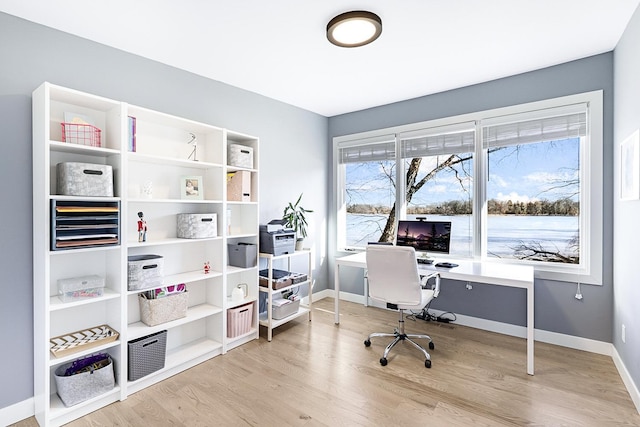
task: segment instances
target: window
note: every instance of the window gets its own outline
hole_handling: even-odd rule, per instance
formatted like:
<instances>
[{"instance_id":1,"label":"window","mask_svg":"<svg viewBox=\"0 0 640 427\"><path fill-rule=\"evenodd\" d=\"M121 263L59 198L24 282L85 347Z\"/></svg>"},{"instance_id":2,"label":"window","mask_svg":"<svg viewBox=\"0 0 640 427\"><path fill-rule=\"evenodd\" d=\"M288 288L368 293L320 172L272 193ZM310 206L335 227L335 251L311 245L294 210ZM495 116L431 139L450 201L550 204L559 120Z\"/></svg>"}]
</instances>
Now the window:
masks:
<instances>
[{"instance_id":1,"label":"window","mask_svg":"<svg viewBox=\"0 0 640 427\"><path fill-rule=\"evenodd\" d=\"M473 181L473 162L475 146L475 122L469 122L402 133L399 136L403 166L402 174L404 178L402 195L405 208L403 218L412 219L428 216L429 220L452 221L452 229L450 253L457 256L472 257Z\"/></svg>"},{"instance_id":2,"label":"window","mask_svg":"<svg viewBox=\"0 0 640 427\"><path fill-rule=\"evenodd\" d=\"M580 264L580 154L582 147L586 145L586 103L569 106L491 119L483 122L483 148L487 151L488 161L487 200L487 256L493 258L527 259L532 261Z\"/></svg>"},{"instance_id":3,"label":"window","mask_svg":"<svg viewBox=\"0 0 640 427\"><path fill-rule=\"evenodd\" d=\"M341 210L338 214L338 221L341 225L341 247L363 247L370 241L386 241L385 233L393 232L393 230L385 230L386 225L395 223L394 205L396 196L395 183L395 136L387 135L379 138L360 140L353 143L342 143L338 151L338 162L341 167L343 183L340 191L341 201Z\"/></svg>"},{"instance_id":4,"label":"window","mask_svg":"<svg viewBox=\"0 0 640 427\"><path fill-rule=\"evenodd\" d=\"M424 216L434 220L445 218L452 223L451 256L535 265L537 277L601 284L602 258L602 93L598 91L394 128L335 138L337 157L336 179L338 248L362 248L370 241L394 241L397 220Z\"/></svg>"}]
</instances>

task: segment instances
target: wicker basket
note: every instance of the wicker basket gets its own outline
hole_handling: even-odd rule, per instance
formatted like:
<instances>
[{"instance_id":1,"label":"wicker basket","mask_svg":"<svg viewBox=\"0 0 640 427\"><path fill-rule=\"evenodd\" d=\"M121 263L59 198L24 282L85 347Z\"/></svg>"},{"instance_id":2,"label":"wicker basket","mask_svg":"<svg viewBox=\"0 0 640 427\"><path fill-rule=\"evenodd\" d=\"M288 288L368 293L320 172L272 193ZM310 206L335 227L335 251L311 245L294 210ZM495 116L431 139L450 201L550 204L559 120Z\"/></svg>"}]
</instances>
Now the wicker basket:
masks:
<instances>
[{"instance_id":1,"label":"wicker basket","mask_svg":"<svg viewBox=\"0 0 640 427\"><path fill-rule=\"evenodd\" d=\"M146 299L143 294L139 294L139 302L141 317L141 321L148 326L153 326L181 318L186 317L188 305L188 291L172 294L161 298L155 299Z\"/></svg>"}]
</instances>

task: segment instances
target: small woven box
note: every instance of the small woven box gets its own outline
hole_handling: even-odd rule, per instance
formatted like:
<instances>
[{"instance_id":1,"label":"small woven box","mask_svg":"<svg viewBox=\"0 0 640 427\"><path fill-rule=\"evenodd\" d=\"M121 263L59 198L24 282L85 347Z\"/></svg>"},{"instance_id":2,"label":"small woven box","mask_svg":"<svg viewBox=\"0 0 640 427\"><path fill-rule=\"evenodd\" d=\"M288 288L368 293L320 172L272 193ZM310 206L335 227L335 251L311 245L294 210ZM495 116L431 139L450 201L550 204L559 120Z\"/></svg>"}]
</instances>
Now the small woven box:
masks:
<instances>
[{"instance_id":1,"label":"small woven box","mask_svg":"<svg viewBox=\"0 0 640 427\"><path fill-rule=\"evenodd\" d=\"M142 337L128 342L128 381L134 381L161 369L164 368L166 353L166 341L167 331L164 330L157 333Z\"/></svg>"}]
</instances>

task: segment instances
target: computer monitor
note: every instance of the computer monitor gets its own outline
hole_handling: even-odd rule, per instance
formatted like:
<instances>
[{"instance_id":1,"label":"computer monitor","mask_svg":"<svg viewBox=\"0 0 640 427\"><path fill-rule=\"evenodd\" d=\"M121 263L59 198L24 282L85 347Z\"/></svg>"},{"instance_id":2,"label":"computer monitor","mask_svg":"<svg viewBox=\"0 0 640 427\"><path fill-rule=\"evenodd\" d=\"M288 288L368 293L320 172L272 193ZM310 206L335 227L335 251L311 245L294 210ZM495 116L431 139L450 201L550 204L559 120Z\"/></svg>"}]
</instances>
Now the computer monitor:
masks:
<instances>
[{"instance_id":1,"label":"computer monitor","mask_svg":"<svg viewBox=\"0 0 640 427\"><path fill-rule=\"evenodd\" d=\"M448 254L450 249L451 225L450 221L405 220L399 220L396 238L396 245L413 247L417 252L434 253L443 253Z\"/></svg>"}]
</instances>

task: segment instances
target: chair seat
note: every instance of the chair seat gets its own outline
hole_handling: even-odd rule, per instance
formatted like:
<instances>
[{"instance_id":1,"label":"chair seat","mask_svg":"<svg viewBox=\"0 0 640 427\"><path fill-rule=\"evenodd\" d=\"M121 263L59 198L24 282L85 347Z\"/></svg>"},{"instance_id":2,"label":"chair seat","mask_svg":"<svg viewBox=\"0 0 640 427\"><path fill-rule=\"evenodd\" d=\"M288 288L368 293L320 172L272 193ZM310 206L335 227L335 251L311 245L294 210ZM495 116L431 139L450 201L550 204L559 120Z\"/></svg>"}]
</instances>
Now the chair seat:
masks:
<instances>
[{"instance_id":1,"label":"chair seat","mask_svg":"<svg viewBox=\"0 0 640 427\"><path fill-rule=\"evenodd\" d=\"M421 301L417 304L412 304L410 303L404 304L400 302L395 303L399 309L406 310L422 310L434 297L434 289L422 289L421 294ZM376 300L383 303L387 303L387 301L375 298L376 297L371 297L371 299Z\"/></svg>"}]
</instances>

